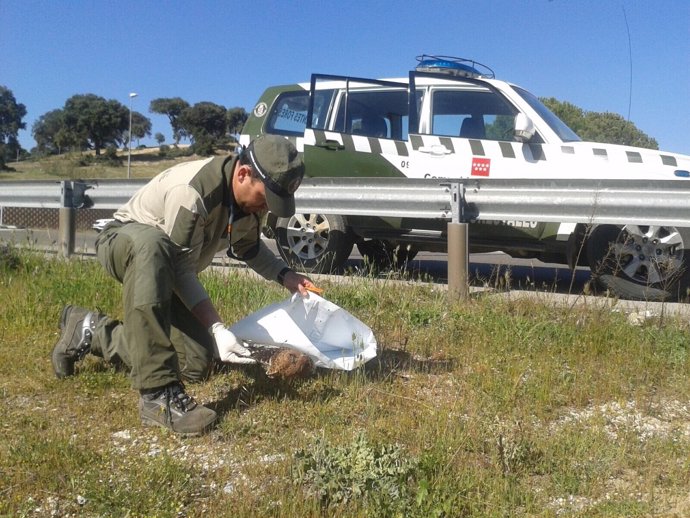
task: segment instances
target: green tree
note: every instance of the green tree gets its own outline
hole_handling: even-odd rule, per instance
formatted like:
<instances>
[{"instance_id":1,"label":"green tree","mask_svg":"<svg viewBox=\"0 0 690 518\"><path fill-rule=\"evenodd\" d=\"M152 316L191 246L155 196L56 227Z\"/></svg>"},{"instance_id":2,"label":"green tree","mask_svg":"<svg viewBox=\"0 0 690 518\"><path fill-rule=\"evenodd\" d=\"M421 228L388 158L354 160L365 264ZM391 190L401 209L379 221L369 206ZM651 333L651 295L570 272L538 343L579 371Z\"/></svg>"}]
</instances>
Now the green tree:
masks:
<instances>
[{"instance_id":1,"label":"green tree","mask_svg":"<svg viewBox=\"0 0 690 518\"><path fill-rule=\"evenodd\" d=\"M541 98L542 103L576 133L579 135L584 126L584 111L580 108L566 101L560 101L552 97L550 98Z\"/></svg>"},{"instance_id":2,"label":"green tree","mask_svg":"<svg viewBox=\"0 0 690 518\"><path fill-rule=\"evenodd\" d=\"M81 94L73 96L66 101L64 108L64 122L70 133L74 134L78 140L87 142L89 148L95 149L96 155L100 155L101 150L108 145L119 145L124 142L129 122L129 109L115 100L107 100L93 94Z\"/></svg>"},{"instance_id":3,"label":"green tree","mask_svg":"<svg viewBox=\"0 0 690 518\"><path fill-rule=\"evenodd\" d=\"M158 132L154 135L154 139L155 139L159 146L163 144L164 141L165 143L165 137L162 133Z\"/></svg>"},{"instance_id":4,"label":"green tree","mask_svg":"<svg viewBox=\"0 0 690 518\"><path fill-rule=\"evenodd\" d=\"M632 122L628 121L618 114L607 112L596 112L586 111L568 102L559 101L554 98L542 98L541 101L556 115L584 140L588 141L633 146L652 149L658 149L658 144L656 140L650 137L636 127Z\"/></svg>"},{"instance_id":5,"label":"green tree","mask_svg":"<svg viewBox=\"0 0 690 518\"><path fill-rule=\"evenodd\" d=\"M184 110L179 119L179 124L191 137L193 141L193 149L198 154L212 154L215 147L225 139L227 131L226 108L211 102L200 102Z\"/></svg>"},{"instance_id":6,"label":"green tree","mask_svg":"<svg viewBox=\"0 0 690 518\"><path fill-rule=\"evenodd\" d=\"M153 113L162 114L168 117L172 130L175 145L178 145L181 139L187 136L184 131L179 122L179 119L183 112L190 106L188 102L178 97L173 98L160 98L152 100L149 107L149 111Z\"/></svg>"},{"instance_id":7,"label":"green tree","mask_svg":"<svg viewBox=\"0 0 690 518\"><path fill-rule=\"evenodd\" d=\"M227 109L227 125L229 133L233 135L238 135L241 133L242 129L248 118L248 114L244 108L238 107Z\"/></svg>"},{"instance_id":8,"label":"green tree","mask_svg":"<svg viewBox=\"0 0 690 518\"><path fill-rule=\"evenodd\" d=\"M32 125L32 135L37 144L36 149L39 153L43 154L60 153L61 146L55 142L55 136L64 127L63 114L62 109L57 109L48 112L40 116Z\"/></svg>"},{"instance_id":9,"label":"green tree","mask_svg":"<svg viewBox=\"0 0 690 518\"><path fill-rule=\"evenodd\" d=\"M56 109L48 112L42 115L36 120L32 126L32 134L37 144L36 150L41 154L59 154L73 147L77 149L86 146L85 141L80 142L77 136L65 125L64 116L64 111L61 109Z\"/></svg>"},{"instance_id":10,"label":"green tree","mask_svg":"<svg viewBox=\"0 0 690 518\"><path fill-rule=\"evenodd\" d=\"M132 137L138 141L140 139L151 136L151 131L152 125L150 119L138 112L132 112Z\"/></svg>"},{"instance_id":11,"label":"green tree","mask_svg":"<svg viewBox=\"0 0 690 518\"><path fill-rule=\"evenodd\" d=\"M22 120L27 112L25 105L17 102L12 91L4 86L0 85L0 169L4 169L7 161L16 155L21 149L18 139L18 131L25 128L25 124Z\"/></svg>"},{"instance_id":12,"label":"green tree","mask_svg":"<svg viewBox=\"0 0 690 518\"><path fill-rule=\"evenodd\" d=\"M602 113L598 112L586 112L584 119L585 123L583 129L580 133L581 138L588 141L601 142L626 145L651 149L659 149L658 142L637 128L634 124L618 114L607 112Z\"/></svg>"}]
</instances>

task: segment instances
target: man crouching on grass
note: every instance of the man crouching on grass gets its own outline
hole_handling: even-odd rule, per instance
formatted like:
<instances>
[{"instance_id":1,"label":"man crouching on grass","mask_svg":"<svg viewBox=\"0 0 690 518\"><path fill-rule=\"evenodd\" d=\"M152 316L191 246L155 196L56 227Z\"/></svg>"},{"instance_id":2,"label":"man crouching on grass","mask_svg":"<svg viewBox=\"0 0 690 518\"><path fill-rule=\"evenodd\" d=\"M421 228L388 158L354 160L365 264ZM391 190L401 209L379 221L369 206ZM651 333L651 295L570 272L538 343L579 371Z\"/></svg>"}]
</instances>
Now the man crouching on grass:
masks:
<instances>
[{"instance_id":1,"label":"man crouching on grass","mask_svg":"<svg viewBox=\"0 0 690 518\"><path fill-rule=\"evenodd\" d=\"M212 427L217 417L214 411L199 404L186 393L182 381L199 381L206 378L213 356L222 361L253 363L250 353L226 327L198 277L198 273L208 266L217 252L229 244L228 255L244 261L264 278L276 281L292 292L306 293L313 285L308 278L293 271L270 251L261 240L261 218L267 210L280 217L289 217L295 212L294 193L304 176L304 165L294 146L283 137L261 136L234 157L215 157L177 165L157 175L114 214L115 220L102 231L96 242L97 257L108 273L123 285L124 322L117 321L97 312L69 305L64 308L60 320L61 335L52 352L52 364L58 379L73 375L75 363L89 353L129 367L132 386L140 392L139 411L143 423L163 426L181 434L199 435Z\"/></svg>"}]
</instances>

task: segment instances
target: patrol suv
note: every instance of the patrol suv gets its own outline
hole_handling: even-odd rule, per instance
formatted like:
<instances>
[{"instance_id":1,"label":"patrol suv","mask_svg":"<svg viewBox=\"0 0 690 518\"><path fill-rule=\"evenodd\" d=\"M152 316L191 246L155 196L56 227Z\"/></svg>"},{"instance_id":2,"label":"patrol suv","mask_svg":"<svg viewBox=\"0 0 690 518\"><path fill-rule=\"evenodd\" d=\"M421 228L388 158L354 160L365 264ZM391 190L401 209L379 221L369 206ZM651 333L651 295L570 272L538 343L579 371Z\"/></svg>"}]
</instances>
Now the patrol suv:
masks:
<instances>
[{"instance_id":1,"label":"patrol suv","mask_svg":"<svg viewBox=\"0 0 690 518\"><path fill-rule=\"evenodd\" d=\"M263 133L282 135L293 141L303 154L308 176L442 178L539 178L676 179L690 176L690 160L688 156L624 146L584 142L531 93L516 85L496 79L492 70L477 62L461 58L422 55L407 78L385 80L320 74L313 74L309 83L270 87L264 92L246 122L239 142L244 145ZM685 298L690 281L690 228L630 225L623 226L601 225L591 228L584 225L522 221L478 222L470 225L469 241L472 251L503 251L517 257L534 257L546 261L589 266L603 284L624 297L654 299ZM343 265L355 244L363 255L376 263L387 260L401 264L413 258L418 250L446 251L446 225L438 221L321 214L296 214L290 218L273 218L269 222L282 255L295 269L325 273Z\"/></svg>"}]
</instances>

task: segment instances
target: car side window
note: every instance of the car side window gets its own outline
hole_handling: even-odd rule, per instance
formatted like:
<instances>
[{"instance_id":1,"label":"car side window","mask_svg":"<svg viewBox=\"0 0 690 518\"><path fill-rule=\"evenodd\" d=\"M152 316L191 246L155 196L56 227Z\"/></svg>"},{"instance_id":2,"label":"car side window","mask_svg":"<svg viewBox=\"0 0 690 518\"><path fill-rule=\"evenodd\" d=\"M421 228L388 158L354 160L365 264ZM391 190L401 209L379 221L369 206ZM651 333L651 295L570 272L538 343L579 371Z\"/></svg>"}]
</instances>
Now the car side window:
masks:
<instances>
[{"instance_id":1,"label":"car side window","mask_svg":"<svg viewBox=\"0 0 690 518\"><path fill-rule=\"evenodd\" d=\"M300 90L300 91L285 92L279 96L273 104L267 123L266 132L276 134L290 136L302 136L306 130L309 104L309 91ZM331 100L334 94L334 90L321 90L316 93L312 121L312 127L319 128L325 124Z\"/></svg>"},{"instance_id":2,"label":"car side window","mask_svg":"<svg viewBox=\"0 0 690 518\"><path fill-rule=\"evenodd\" d=\"M350 91L348 95L342 92L337 114L333 126L333 131L378 138L403 140L407 139L409 118L407 93L406 89L386 91Z\"/></svg>"},{"instance_id":3,"label":"car side window","mask_svg":"<svg viewBox=\"0 0 690 518\"><path fill-rule=\"evenodd\" d=\"M481 139L507 141L514 141L514 126L516 111L512 106L496 93L485 89L437 89L431 92L432 134L473 139Z\"/></svg>"}]
</instances>

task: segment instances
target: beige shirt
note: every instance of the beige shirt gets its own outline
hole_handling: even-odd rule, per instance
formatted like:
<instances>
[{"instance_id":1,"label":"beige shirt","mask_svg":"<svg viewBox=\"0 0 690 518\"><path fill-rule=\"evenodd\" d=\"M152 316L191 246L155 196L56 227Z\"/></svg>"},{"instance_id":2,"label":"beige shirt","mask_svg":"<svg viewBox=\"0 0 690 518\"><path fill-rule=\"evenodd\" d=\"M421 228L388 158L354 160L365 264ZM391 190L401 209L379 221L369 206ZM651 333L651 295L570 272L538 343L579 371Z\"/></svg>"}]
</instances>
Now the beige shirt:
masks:
<instances>
[{"instance_id":1,"label":"beige shirt","mask_svg":"<svg viewBox=\"0 0 690 518\"><path fill-rule=\"evenodd\" d=\"M136 192L131 199L114 214L115 218L123 222L138 222L158 228L168 235L178 248L174 261L174 290L187 307L191 309L209 296L197 277L198 273L209 265L218 251L228 247L233 256L241 260L266 279L277 281L278 273L287 265L261 241L261 219L264 214L236 214L229 235L229 210L233 200L230 187L230 178L237 158L229 157L213 157L206 159L182 163L162 172Z\"/></svg>"}]
</instances>

